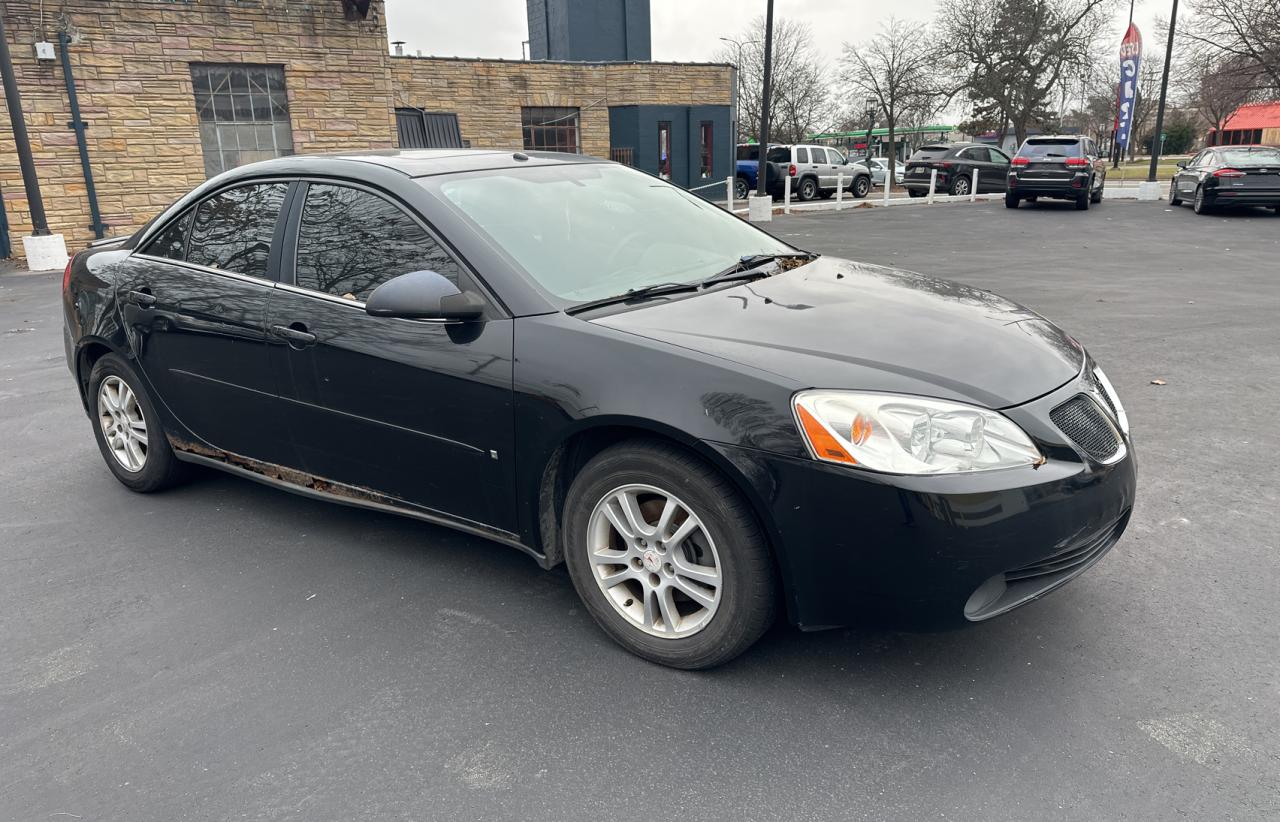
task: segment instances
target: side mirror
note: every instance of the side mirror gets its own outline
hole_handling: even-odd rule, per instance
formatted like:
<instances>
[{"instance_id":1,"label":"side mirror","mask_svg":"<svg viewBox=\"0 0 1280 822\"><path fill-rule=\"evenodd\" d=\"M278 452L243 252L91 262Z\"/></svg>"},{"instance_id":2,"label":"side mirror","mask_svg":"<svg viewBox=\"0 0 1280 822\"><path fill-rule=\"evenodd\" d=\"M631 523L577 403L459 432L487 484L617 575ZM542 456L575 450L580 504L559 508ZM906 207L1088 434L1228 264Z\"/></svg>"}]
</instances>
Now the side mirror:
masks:
<instances>
[{"instance_id":1,"label":"side mirror","mask_svg":"<svg viewBox=\"0 0 1280 822\"><path fill-rule=\"evenodd\" d=\"M370 294L365 306L366 313L373 316L409 319L457 320L471 320L482 316L485 304L481 298L473 293L460 291L452 282L437 272L425 270L402 274L380 285Z\"/></svg>"},{"instance_id":2,"label":"side mirror","mask_svg":"<svg viewBox=\"0 0 1280 822\"><path fill-rule=\"evenodd\" d=\"M1177 167L1180 169L1186 169L1188 164L1187 160L1181 160L1177 162Z\"/></svg>"}]
</instances>

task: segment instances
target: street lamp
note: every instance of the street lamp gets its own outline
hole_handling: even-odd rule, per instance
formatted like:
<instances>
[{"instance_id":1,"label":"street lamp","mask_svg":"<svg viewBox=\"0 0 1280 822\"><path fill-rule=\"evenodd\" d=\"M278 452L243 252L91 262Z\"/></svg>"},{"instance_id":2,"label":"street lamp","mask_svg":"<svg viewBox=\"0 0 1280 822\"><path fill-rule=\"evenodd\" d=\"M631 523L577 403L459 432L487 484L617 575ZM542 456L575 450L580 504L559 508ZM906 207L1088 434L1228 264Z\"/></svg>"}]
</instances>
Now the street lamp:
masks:
<instances>
[{"instance_id":1,"label":"street lamp","mask_svg":"<svg viewBox=\"0 0 1280 822\"><path fill-rule=\"evenodd\" d=\"M873 96L867 96L865 101L868 123L865 144L866 156L868 160L872 157L871 143L876 113L878 109L878 99Z\"/></svg>"}]
</instances>

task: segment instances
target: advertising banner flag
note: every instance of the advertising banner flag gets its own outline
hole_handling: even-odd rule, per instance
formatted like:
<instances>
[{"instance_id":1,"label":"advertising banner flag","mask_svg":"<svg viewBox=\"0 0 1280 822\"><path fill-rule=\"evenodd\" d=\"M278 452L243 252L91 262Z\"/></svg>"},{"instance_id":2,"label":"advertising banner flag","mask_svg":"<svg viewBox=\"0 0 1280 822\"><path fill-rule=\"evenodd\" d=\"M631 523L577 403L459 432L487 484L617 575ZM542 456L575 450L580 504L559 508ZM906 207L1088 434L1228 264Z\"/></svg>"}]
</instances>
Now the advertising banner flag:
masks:
<instances>
[{"instance_id":1,"label":"advertising banner flag","mask_svg":"<svg viewBox=\"0 0 1280 822\"><path fill-rule=\"evenodd\" d=\"M1116 141L1119 151L1123 152L1128 144L1132 127L1138 91L1139 70L1142 52L1142 41L1140 33L1136 25L1131 23L1122 40L1120 52L1121 75L1118 90L1118 104L1116 126Z\"/></svg>"}]
</instances>

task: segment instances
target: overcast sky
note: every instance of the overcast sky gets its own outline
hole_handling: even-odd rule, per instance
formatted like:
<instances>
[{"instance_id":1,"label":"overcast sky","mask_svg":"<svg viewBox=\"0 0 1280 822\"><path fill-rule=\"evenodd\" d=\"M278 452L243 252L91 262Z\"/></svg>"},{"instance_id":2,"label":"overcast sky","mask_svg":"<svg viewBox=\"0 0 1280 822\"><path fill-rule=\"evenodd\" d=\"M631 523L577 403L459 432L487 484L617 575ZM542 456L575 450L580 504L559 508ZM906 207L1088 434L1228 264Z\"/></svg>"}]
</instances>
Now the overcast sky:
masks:
<instances>
[{"instance_id":1,"label":"overcast sky","mask_svg":"<svg viewBox=\"0 0 1280 822\"><path fill-rule=\"evenodd\" d=\"M424 55L521 58L521 42L527 38L526 0L386 0L390 40L404 40L409 55L421 50ZM673 61L709 61L722 44L719 36L740 36L748 19L764 12L765 0L651 0L653 59ZM834 67L844 41L857 41L873 30L892 13L900 18L927 22L932 18L936 0L775 0L775 16L795 19L808 24L825 59ZM1137 0L1135 16L1149 51L1160 49L1153 21L1157 14L1168 16L1169 0ZM1118 12L1115 37L1117 50L1127 8Z\"/></svg>"}]
</instances>

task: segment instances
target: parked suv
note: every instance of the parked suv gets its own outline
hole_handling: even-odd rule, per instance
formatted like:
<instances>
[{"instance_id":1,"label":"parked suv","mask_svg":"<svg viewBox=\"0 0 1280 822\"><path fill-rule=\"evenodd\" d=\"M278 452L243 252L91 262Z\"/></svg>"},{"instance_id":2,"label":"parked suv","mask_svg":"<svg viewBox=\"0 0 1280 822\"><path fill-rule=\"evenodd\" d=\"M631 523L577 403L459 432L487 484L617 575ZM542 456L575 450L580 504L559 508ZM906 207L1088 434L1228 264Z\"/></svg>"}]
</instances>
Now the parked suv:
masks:
<instances>
[{"instance_id":1,"label":"parked suv","mask_svg":"<svg viewBox=\"0 0 1280 822\"><path fill-rule=\"evenodd\" d=\"M843 174L845 190L859 198L865 197L872 187L872 177L870 169L865 165L851 161L836 149L817 145L796 144L771 147L767 159L780 165L791 178L791 190L796 200L807 201L834 195L838 186L839 177ZM783 181L779 178L776 191L771 187L770 193L781 197Z\"/></svg>"},{"instance_id":2,"label":"parked suv","mask_svg":"<svg viewBox=\"0 0 1280 822\"><path fill-rule=\"evenodd\" d=\"M1010 158L999 149L984 144L964 142L924 145L908 158L905 175L901 181L912 197L922 197L928 194L933 171L937 172L934 188L936 193L965 196L973 192L974 171L978 173L977 193L1004 192Z\"/></svg>"},{"instance_id":3,"label":"parked suv","mask_svg":"<svg viewBox=\"0 0 1280 822\"><path fill-rule=\"evenodd\" d=\"M1056 136L1039 136L1026 139L1015 156L1008 174L1008 184L1005 203L1008 208L1017 208L1021 200L1034 200L1040 197L1074 200L1077 210L1086 210L1093 204L1101 202L1106 173L1106 161L1091 138L1079 135L1060 135Z\"/></svg>"}]
</instances>

